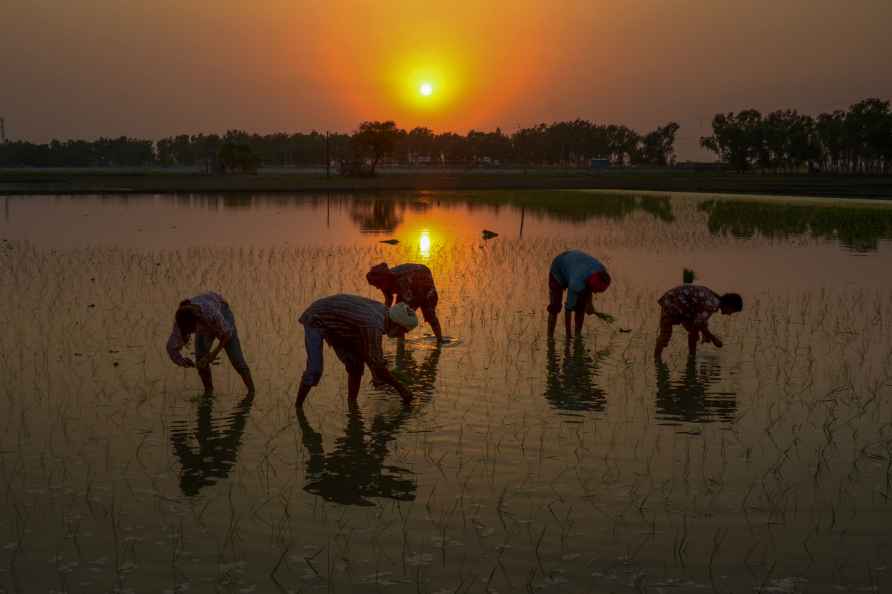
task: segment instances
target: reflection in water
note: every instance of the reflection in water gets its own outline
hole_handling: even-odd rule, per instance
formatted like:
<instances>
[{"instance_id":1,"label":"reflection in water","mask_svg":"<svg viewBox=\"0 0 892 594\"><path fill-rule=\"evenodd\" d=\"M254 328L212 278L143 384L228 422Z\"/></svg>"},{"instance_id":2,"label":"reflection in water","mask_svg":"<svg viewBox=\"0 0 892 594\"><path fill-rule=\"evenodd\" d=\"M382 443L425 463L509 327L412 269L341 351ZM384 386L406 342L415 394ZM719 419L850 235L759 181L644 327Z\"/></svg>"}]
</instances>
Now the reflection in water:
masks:
<instances>
[{"instance_id":1,"label":"reflection in water","mask_svg":"<svg viewBox=\"0 0 892 594\"><path fill-rule=\"evenodd\" d=\"M650 214L657 219L666 222L673 222L675 219L672 208L671 199L667 196L648 196L639 196L638 203L640 209Z\"/></svg>"},{"instance_id":2,"label":"reflection in water","mask_svg":"<svg viewBox=\"0 0 892 594\"><path fill-rule=\"evenodd\" d=\"M344 435L335 441L334 449L328 453L324 452L322 435L312 428L302 408L297 408L297 418L301 431L303 444L309 455L306 465L306 485L303 489L328 501L345 505L372 506L371 498L384 498L412 502L416 496L416 485L413 472L409 469L384 463L389 452L388 446L405 424L416 413L419 404L429 401L434 389L441 349L430 350L425 361L420 365L415 362L411 351L406 349L405 341L398 341L394 368L397 375L417 398L412 406L401 406L397 412L377 414L368 429L356 402L350 402Z\"/></svg>"},{"instance_id":3,"label":"reflection in water","mask_svg":"<svg viewBox=\"0 0 892 594\"><path fill-rule=\"evenodd\" d=\"M845 206L834 203L823 205L788 202L765 202L745 200L710 200L699 204L699 209L709 214L708 227L711 233L716 235L729 234L743 238L751 238L757 233L770 238L785 238L790 236L808 234L816 238L828 240L837 240L845 247L858 252L877 251L879 240L892 238L892 208L875 208L863 205Z\"/></svg>"},{"instance_id":4,"label":"reflection in water","mask_svg":"<svg viewBox=\"0 0 892 594\"><path fill-rule=\"evenodd\" d=\"M519 192L492 191L469 193L462 192L450 193L437 197L443 202L464 203L470 211L480 205L498 208L502 206L509 206L521 210L521 220L528 211L562 221L583 222L594 219L622 220L639 210L645 212L658 219L667 222L674 221L670 196L654 195L638 195L626 192L614 194L599 192L548 190L526 190ZM523 227L521 222L521 236Z\"/></svg>"},{"instance_id":5,"label":"reflection in water","mask_svg":"<svg viewBox=\"0 0 892 594\"><path fill-rule=\"evenodd\" d=\"M336 440L333 451L326 453L323 447L322 435L314 430L306 418L303 408L297 408L297 418L301 431L303 444L309 455L306 465L306 485L303 489L328 501L345 505L374 506L368 498L377 497L413 502L417 493L412 471L402 467L384 464L389 443L411 415L411 407L403 406L393 416L376 415L371 427L367 429L357 403L350 402L344 435Z\"/></svg>"},{"instance_id":6,"label":"reflection in water","mask_svg":"<svg viewBox=\"0 0 892 594\"><path fill-rule=\"evenodd\" d=\"M397 229L404 219L404 213L407 209L417 212L423 212L430 208L430 203L417 200L416 196L401 198L390 198L367 200L357 198L349 201L349 210L351 219L358 225L362 233L390 233Z\"/></svg>"},{"instance_id":7,"label":"reflection in water","mask_svg":"<svg viewBox=\"0 0 892 594\"><path fill-rule=\"evenodd\" d=\"M438 364L442 350L439 345L429 351L424 362L420 365L415 362L412 351L406 348L407 344L405 340L397 340L396 354L393 368L400 380L415 396L417 401L426 402L432 396L436 381Z\"/></svg>"},{"instance_id":8,"label":"reflection in water","mask_svg":"<svg viewBox=\"0 0 892 594\"><path fill-rule=\"evenodd\" d=\"M372 201L360 200L350 202L350 218L359 226L361 233L374 233L393 232L403 221L402 212L398 212L397 207L399 203L395 200L389 199L377 199Z\"/></svg>"},{"instance_id":9,"label":"reflection in water","mask_svg":"<svg viewBox=\"0 0 892 594\"><path fill-rule=\"evenodd\" d=\"M606 394L595 382L599 365L609 354L607 349L599 351L593 355L580 337L576 337L570 341L566 341L562 362L558 355L554 337L548 340L545 396L551 405L560 410L573 412L584 411L603 412L606 407Z\"/></svg>"},{"instance_id":10,"label":"reflection in water","mask_svg":"<svg viewBox=\"0 0 892 594\"><path fill-rule=\"evenodd\" d=\"M431 239L429 230L423 229L421 232L419 240L419 251L421 258L426 260L430 258L431 252Z\"/></svg>"},{"instance_id":11,"label":"reflection in water","mask_svg":"<svg viewBox=\"0 0 892 594\"><path fill-rule=\"evenodd\" d=\"M520 235L522 236L526 210L558 220L582 222L597 218L602 219L621 220L640 210L664 222L675 221L670 197L621 193L615 194L559 191L549 190L505 193L500 191L476 192L472 194L457 192L449 192L437 195L437 206L465 206L470 212L482 207L498 210L503 206L520 210ZM416 196L409 196L369 200L355 199L349 202L350 216L363 233L393 233L403 222L405 210L424 211L432 207L429 202L418 201Z\"/></svg>"},{"instance_id":12,"label":"reflection in water","mask_svg":"<svg viewBox=\"0 0 892 594\"><path fill-rule=\"evenodd\" d=\"M718 359L701 355L700 361L695 357L688 357L686 367L679 381L672 381L669 367L661 361L656 363L657 396L656 401L656 418L664 424L677 424L681 422L699 423L722 422L733 422L737 411L736 394L726 392L709 392L710 386L721 381L721 367Z\"/></svg>"},{"instance_id":13,"label":"reflection in water","mask_svg":"<svg viewBox=\"0 0 892 594\"><path fill-rule=\"evenodd\" d=\"M185 421L176 421L172 423L170 441L182 468L180 479L180 489L185 496L196 496L202 488L216 483L216 479L225 479L235 465L242 436L253 401L253 397L246 397L235 407L231 414L215 421L212 417L213 397L202 398L198 406L196 426L193 433ZM197 443L197 449L191 443L193 436Z\"/></svg>"}]
</instances>

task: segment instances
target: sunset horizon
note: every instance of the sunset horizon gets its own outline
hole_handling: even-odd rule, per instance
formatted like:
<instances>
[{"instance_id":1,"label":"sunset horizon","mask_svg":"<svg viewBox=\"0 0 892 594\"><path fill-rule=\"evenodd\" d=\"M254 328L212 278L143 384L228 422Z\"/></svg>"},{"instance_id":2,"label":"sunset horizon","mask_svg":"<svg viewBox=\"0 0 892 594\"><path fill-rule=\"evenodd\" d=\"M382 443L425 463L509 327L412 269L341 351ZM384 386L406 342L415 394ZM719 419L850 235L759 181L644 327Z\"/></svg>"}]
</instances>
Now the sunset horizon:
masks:
<instances>
[{"instance_id":1,"label":"sunset horizon","mask_svg":"<svg viewBox=\"0 0 892 594\"><path fill-rule=\"evenodd\" d=\"M892 81L883 72L892 44L885 32L885 4L866 0L856 10L842 11L834 1L735 4L692 0L675 3L632 2L620 5L566 1L545 8L533 1L512 2L510 11L495 2L482 9L472 2L458 3L447 11L403 2L318 4L271 1L254 8L229 0L210 8L197 0L174 3L118 3L100 0L90 5L15 1L6 10L11 26L0 42L2 53L19 58L9 63L0 95L0 110L10 138L40 142L52 139L130 136L154 139L176 134L219 133L235 128L257 133L323 131L352 132L361 121L393 120L407 130L421 125L437 132L504 131L575 118L601 123L621 123L643 132L673 120L681 125L676 147L681 158L704 157L698 143L714 114L751 108L767 111L790 108L811 114L845 108L865 97L892 98ZM417 88L425 82L437 88L429 96L420 95Z\"/></svg>"}]
</instances>

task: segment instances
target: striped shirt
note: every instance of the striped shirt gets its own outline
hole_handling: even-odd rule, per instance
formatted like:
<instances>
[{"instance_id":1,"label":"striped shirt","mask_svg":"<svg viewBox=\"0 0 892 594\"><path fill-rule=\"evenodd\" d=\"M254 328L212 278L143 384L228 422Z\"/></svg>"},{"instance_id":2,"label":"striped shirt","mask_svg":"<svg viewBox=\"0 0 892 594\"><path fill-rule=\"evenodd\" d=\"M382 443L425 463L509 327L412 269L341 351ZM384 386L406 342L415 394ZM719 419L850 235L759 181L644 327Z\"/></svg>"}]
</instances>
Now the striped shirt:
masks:
<instances>
[{"instance_id":1,"label":"striped shirt","mask_svg":"<svg viewBox=\"0 0 892 594\"><path fill-rule=\"evenodd\" d=\"M693 326L701 329L706 327L710 316L720 309L720 297L710 289L699 285L686 284L677 287L666 292L658 301L662 308L662 315L680 321L691 322Z\"/></svg>"},{"instance_id":2,"label":"striped shirt","mask_svg":"<svg viewBox=\"0 0 892 594\"><path fill-rule=\"evenodd\" d=\"M360 296L344 294L338 294L317 300L308 307L298 319L301 324L319 329L326 341L333 345L355 345L360 356L373 371L386 366L382 348L382 339L387 330L388 320L388 309L383 304Z\"/></svg>"},{"instance_id":3,"label":"striped shirt","mask_svg":"<svg viewBox=\"0 0 892 594\"><path fill-rule=\"evenodd\" d=\"M223 340L230 338L234 330L233 326L224 318L223 310L229 306L220 294L213 292L207 292L188 299L191 304L198 306L199 312L197 317L195 334L212 337ZM186 366L186 360L180 353L187 343L190 336L183 336L175 322L171 334L167 342L166 349L169 356L174 363L180 366Z\"/></svg>"},{"instance_id":4,"label":"striped shirt","mask_svg":"<svg viewBox=\"0 0 892 594\"><path fill-rule=\"evenodd\" d=\"M389 270L396 276L396 284L389 292L398 296L399 300L405 302L414 309L421 307L435 299L437 295L432 274L429 268L423 264L407 263L393 267Z\"/></svg>"}]
</instances>

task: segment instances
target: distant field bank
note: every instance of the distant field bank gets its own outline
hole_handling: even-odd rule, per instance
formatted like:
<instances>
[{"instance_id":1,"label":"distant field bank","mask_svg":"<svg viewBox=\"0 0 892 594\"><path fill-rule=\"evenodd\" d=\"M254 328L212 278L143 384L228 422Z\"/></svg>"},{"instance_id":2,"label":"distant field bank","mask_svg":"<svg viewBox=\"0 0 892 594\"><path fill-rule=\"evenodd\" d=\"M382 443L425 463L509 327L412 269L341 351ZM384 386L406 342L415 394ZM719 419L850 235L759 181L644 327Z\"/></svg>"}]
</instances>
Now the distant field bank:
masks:
<instances>
[{"instance_id":1,"label":"distant field bank","mask_svg":"<svg viewBox=\"0 0 892 594\"><path fill-rule=\"evenodd\" d=\"M216 175L184 170L128 169L80 169L61 168L44 170L24 169L0 170L0 195L61 194L182 193L205 192L333 192L423 190L550 189L599 189L836 197L892 199L892 176L864 176L736 173L674 169L627 169L596 172L568 169L431 170L383 169L375 177L327 177L323 169L263 169L260 174Z\"/></svg>"}]
</instances>

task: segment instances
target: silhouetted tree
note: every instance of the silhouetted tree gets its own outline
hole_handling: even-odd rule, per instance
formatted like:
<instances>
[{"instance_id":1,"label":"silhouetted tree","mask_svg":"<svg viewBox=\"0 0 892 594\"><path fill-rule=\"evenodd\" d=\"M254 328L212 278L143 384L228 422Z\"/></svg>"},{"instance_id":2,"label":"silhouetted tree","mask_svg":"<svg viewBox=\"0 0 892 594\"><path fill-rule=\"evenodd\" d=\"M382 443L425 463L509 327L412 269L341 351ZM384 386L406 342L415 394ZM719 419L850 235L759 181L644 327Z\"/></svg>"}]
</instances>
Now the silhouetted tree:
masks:
<instances>
[{"instance_id":1,"label":"silhouetted tree","mask_svg":"<svg viewBox=\"0 0 892 594\"><path fill-rule=\"evenodd\" d=\"M369 174L374 176L379 161L384 157L393 153L399 140L405 135L405 131L398 128L394 121L373 121L361 123L357 132L353 135L352 140L358 154L369 157L371 161Z\"/></svg>"},{"instance_id":2,"label":"silhouetted tree","mask_svg":"<svg viewBox=\"0 0 892 594\"><path fill-rule=\"evenodd\" d=\"M674 160L674 146L676 133L680 127L676 122L671 122L658 128L642 137L641 142L640 156L643 163L654 165L663 166L670 165Z\"/></svg>"},{"instance_id":3,"label":"silhouetted tree","mask_svg":"<svg viewBox=\"0 0 892 594\"><path fill-rule=\"evenodd\" d=\"M229 172L239 171L243 173L256 173L258 168L258 158L250 146L245 143L238 143L233 140L225 140L221 148L218 156L220 168L220 172L224 173Z\"/></svg>"}]
</instances>

